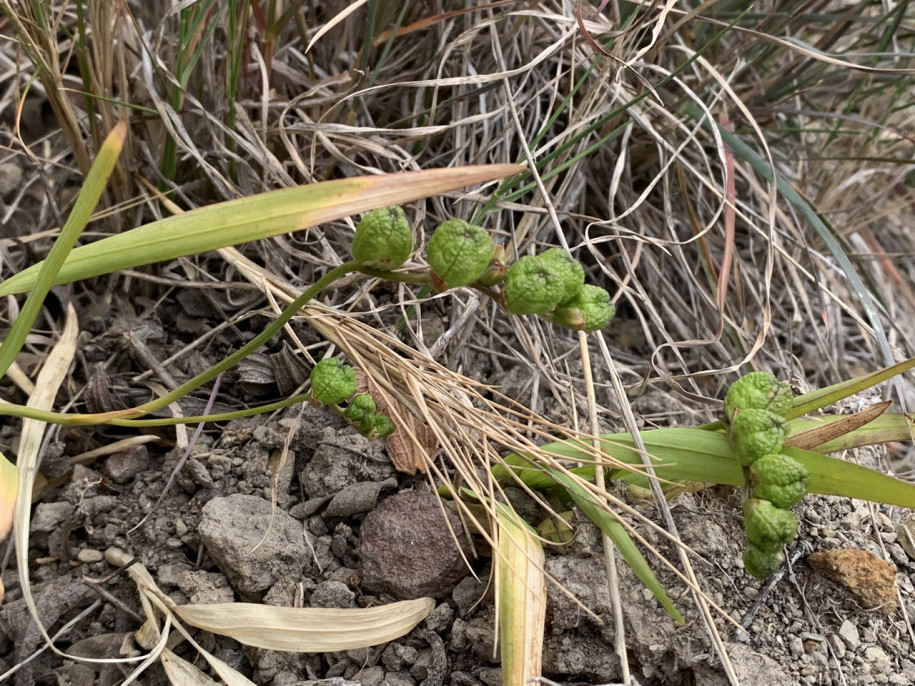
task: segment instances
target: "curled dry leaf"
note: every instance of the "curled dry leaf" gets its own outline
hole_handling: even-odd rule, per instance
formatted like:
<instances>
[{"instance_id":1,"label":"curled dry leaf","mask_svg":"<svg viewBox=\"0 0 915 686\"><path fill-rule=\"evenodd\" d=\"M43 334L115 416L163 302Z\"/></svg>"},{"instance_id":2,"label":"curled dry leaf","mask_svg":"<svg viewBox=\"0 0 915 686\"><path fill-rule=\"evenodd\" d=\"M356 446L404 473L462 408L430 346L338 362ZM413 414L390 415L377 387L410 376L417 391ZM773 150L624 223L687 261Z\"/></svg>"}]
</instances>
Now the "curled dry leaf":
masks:
<instances>
[{"instance_id":1,"label":"curled dry leaf","mask_svg":"<svg viewBox=\"0 0 915 686\"><path fill-rule=\"evenodd\" d=\"M378 413L387 415L397 425L397 430L386 439L386 447L392 462L397 470L412 475L418 471L425 472L427 462L439 447L434 433L428 425L413 414L362 370L356 370L357 393L369 393L375 401Z\"/></svg>"}]
</instances>

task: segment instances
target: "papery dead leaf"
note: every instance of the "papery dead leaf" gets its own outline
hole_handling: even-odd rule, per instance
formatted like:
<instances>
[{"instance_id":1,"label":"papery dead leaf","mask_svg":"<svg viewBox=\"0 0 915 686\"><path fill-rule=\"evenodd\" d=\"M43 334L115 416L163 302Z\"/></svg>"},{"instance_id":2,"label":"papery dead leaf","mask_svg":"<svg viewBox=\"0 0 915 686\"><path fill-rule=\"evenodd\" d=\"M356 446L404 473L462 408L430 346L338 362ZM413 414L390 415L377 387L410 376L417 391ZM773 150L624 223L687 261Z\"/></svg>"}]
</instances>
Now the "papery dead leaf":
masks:
<instances>
[{"instance_id":1,"label":"papery dead leaf","mask_svg":"<svg viewBox=\"0 0 915 686\"><path fill-rule=\"evenodd\" d=\"M844 415L839 418L827 423L820 423L812 428L794 432L788 440L788 445L801 449L812 450L817 447L868 424L884 413L889 407L891 403L888 401L879 403L860 412L849 415ZM816 421L817 417L812 417L811 421Z\"/></svg>"},{"instance_id":2,"label":"papery dead leaf","mask_svg":"<svg viewBox=\"0 0 915 686\"><path fill-rule=\"evenodd\" d=\"M357 370L357 392L369 393L375 401L378 412L389 416L397 427L396 431L386 439L386 449L397 471L412 475L417 471L426 472L426 462L438 450L438 442L434 433L428 425L414 415L367 374L361 370Z\"/></svg>"}]
</instances>

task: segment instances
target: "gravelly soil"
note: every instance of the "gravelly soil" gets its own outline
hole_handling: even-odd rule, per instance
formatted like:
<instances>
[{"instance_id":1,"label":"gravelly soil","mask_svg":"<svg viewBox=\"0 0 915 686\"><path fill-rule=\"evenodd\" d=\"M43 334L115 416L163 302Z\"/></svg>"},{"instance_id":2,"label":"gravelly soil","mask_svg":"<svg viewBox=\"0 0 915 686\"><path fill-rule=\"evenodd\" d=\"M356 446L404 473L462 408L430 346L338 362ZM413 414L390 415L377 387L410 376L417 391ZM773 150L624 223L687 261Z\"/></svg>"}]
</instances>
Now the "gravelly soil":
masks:
<instances>
[{"instance_id":1,"label":"gravelly soil","mask_svg":"<svg viewBox=\"0 0 915 686\"><path fill-rule=\"evenodd\" d=\"M114 571L103 556L113 546L136 556L175 602L211 603L235 600L322 607L370 606L392 598L364 586L360 542L365 516L396 493L429 492L424 478L398 475L387 461L382 443L367 441L324 410L290 407L280 417L239 420L204 434L162 504L153 508L182 451L155 441L87 466L77 465L64 486L45 491L33 517L30 555L33 587L47 625L55 630L99 598L81 578L102 579ZM742 684L915 684L915 664L900 608L891 613L862 609L848 590L825 579L806 563L809 552L851 547L888 555L898 570L897 582L906 612L915 616L914 563L897 541L896 527L904 513L896 508L869 508L863 501L811 496L797 509L802 524L789 571L767 586L750 579L741 569L740 494L733 489L716 488L678 496L671 507L684 542L698 555L693 559L706 594L735 622L715 618ZM408 636L389 644L341 653L312 655L246 649L231 640L200 632L197 641L259 684L497 684L501 677L493 655L493 607L487 585L469 574L424 585L421 592L440 597L432 615ZM562 683L611 683L620 680L598 531L579 516L574 521L577 537L565 554L550 553L546 570L596 616L590 615L551 584L543 674ZM704 625L683 582L662 566L655 567L686 618L686 627L677 627L623 565L620 570L629 660L635 677L642 684L727 684ZM123 605L103 602L81 619L57 644L72 654L97 657L116 655L138 626L136 591L123 575L101 585ZM26 659L41 643L28 621L14 571L2 574L9 595L0 612L0 644L3 670ZM16 683L113 684L123 680L126 668L72 663L46 652L16 674ZM677 551L654 531L641 526L641 534L673 560ZM487 551L478 541L474 570L485 583L489 569ZM273 475L278 453L289 442L289 461ZM647 515L654 516L654 506L619 492ZM144 677L145 683L162 683L166 677L155 666ZM72 447L66 438L48 450L64 457ZM415 529L424 535L436 525L421 518ZM863 453L858 459L877 463L878 453ZM423 574L431 563L427 556L415 572ZM408 558L397 575L411 574ZM130 531L152 509L149 519L135 531ZM177 651L194 660L186 644Z\"/></svg>"}]
</instances>

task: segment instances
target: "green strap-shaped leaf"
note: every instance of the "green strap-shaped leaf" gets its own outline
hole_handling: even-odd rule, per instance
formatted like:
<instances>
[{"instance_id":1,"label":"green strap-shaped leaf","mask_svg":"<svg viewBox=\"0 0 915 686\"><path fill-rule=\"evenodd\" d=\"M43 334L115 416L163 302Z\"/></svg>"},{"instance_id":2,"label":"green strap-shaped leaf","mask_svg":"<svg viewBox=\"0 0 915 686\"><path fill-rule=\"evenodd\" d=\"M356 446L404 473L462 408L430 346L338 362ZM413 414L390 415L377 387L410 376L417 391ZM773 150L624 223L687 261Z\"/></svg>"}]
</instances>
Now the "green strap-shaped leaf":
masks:
<instances>
[{"instance_id":1,"label":"green strap-shaped leaf","mask_svg":"<svg viewBox=\"0 0 915 686\"><path fill-rule=\"evenodd\" d=\"M247 242L297 230L380 207L407 202L431 195L500 178L522 170L518 165L497 164L358 177L329 181L273 191L191 210L73 249L57 274L54 284L60 284ZM0 283L0 296L24 292L34 288L37 276L44 263L38 263Z\"/></svg>"},{"instance_id":2,"label":"green strap-shaped leaf","mask_svg":"<svg viewBox=\"0 0 915 686\"><path fill-rule=\"evenodd\" d=\"M674 482L691 481L723 485L744 486L743 470L731 451L726 435L695 428L668 428L643 432L642 437L659 478ZM806 450L787 448L785 452L804 464L811 474L809 492L869 500L877 502L915 508L915 485L847 461ZM518 477L533 488L546 489L553 485L554 481L567 488L566 482L559 479L547 468L538 469L531 460L511 455L506 461L510 465L524 465L512 469ZM643 464L629 434L607 434L602 437L602 450L615 459L637 467ZM570 442L557 442L545 445L541 448L558 457L592 461L592 457L584 447ZM625 481L642 486L647 485L647 478L636 472L621 477ZM590 466L572 470L575 474L593 481L594 468ZM493 469L497 478L509 477L508 470L501 466ZM895 428L898 433L903 428L897 420Z\"/></svg>"},{"instance_id":3,"label":"green strap-shaped leaf","mask_svg":"<svg viewBox=\"0 0 915 686\"><path fill-rule=\"evenodd\" d=\"M598 505L591 494L584 490L573 480L560 471L546 468L554 480L562 485L582 512L611 539L628 565L639 579L676 621L681 624L685 623L681 615L654 574L651 568L618 518Z\"/></svg>"}]
</instances>

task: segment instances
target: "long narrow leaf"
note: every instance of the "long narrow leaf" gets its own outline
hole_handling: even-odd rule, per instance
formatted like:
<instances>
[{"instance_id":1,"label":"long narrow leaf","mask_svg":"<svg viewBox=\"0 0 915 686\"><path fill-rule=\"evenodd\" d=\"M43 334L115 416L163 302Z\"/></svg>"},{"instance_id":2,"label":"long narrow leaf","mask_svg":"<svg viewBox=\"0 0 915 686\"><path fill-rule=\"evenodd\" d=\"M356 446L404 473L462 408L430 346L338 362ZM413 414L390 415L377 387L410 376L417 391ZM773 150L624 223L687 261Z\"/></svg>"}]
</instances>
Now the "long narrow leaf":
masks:
<instances>
[{"instance_id":1,"label":"long narrow leaf","mask_svg":"<svg viewBox=\"0 0 915 686\"><path fill-rule=\"evenodd\" d=\"M659 478L675 481L694 481L712 484L744 486L743 469L734 457L726 435L693 428L669 428L643 432L642 436ZM805 450L787 447L786 452L802 462L810 472L809 492L863 499L906 507L915 507L915 485L853 463ZM641 458L628 434L603 435L602 450L618 460L636 465L641 465ZM544 450L561 457L586 460L591 459L587 452L568 443L555 443L544 446ZM586 477L590 470L593 479L593 467L585 467L575 472ZM645 477L639 476L628 480L636 484ZM566 488L566 483L556 479Z\"/></svg>"},{"instance_id":2,"label":"long narrow leaf","mask_svg":"<svg viewBox=\"0 0 915 686\"><path fill-rule=\"evenodd\" d=\"M89 220L105 188L108 179L114 168L122 148L127 131L127 119L122 119L107 136L82 186L73 208L61 232L44 261L27 269L33 273L32 293L23 306L9 333L0 345L0 378L4 375L21 349L52 285L62 282L58 280L60 271ZM16 275L4 283L17 279ZM5 284L0 284L1 291Z\"/></svg>"},{"instance_id":3,"label":"long narrow leaf","mask_svg":"<svg viewBox=\"0 0 915 686\"><path fill-rule=\"evenodd\" d=\"M805 394L795 399L794 405L787 415L789 419L801 416L822 408L873 387L898 375L915 368L915 357L876 371L823 388Z\"/></svg>"},{"instance_id":4,"label":"long narrow leaf","mask_svg":"<svg viewBox=\"0 0 915 686\"><path fill-rule=\"evenodd\" d=\"M684 620L651 569L648 563L618 519L595 503L591 495L583 489L565 474L547 467L552 477L566 489L575 503L583 513L611 539L632 571L668 612L678 623L683 624Z\"/></svg>"},{"instance_id":5,"label":"long narrow leaf","mask_svg":"<svg viewBox=\"0 0 915 686\"><path fill-rule=\"evenodd\" d=\"M546 594L544 572L544 553L539 540L524 522L502 505L497 503L496 515L499 523L498 545L500 553L495 561L498 571L497 603L499 607L500 651L504 684L526 684L541 674L541 662L546 606Z\"/></svg>"},{"instance_id":6,"label":"long narrow leaf","mask_svg":"<svg viewBox=\"0 0 915 686\"><path fill-rule=\"evenodd\" d=\"M806 421L796 421L792 423L792 429L788 444L792 447L810 450L862 428L878 418L887 410L891 403L887 401L872 406L862 411L849 415L842 415L830 417L828 422L818 421L818 417L806 418ZM821 450L819 452L830 452Z\"/></svg>"},{"instance_id":7,"label":"long narrow leaf","mask_svg":"<svg viewBox=\"0 0 915 686\"><path fill-rule=\"evenodd\" d=\"M247 242L297 230L384 206L404 203L432 195L500 178L521 171L523 167L510 164L496 164L356 177L273 191L191 210L73 249L53 283L60 284ZM38 274L44 262L26 269L0 284L0 296L28 291L35 287Z\"/></svg>"},{"instance_id":8,"label":"long narrow leaf","mask_svg":"<svg viewBox=\"0 0 915 686\"><path fill-rule=\"evenodd\" d=\"M818 452L829 453L852 449L871 445L884 444L892 442L903 442L911 440L913 429L913 421L910 416L888 412L861 428L817 446ZM830 417L823 419L830 420L835 419Z\"/></svg>"}]
</instances>

